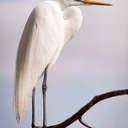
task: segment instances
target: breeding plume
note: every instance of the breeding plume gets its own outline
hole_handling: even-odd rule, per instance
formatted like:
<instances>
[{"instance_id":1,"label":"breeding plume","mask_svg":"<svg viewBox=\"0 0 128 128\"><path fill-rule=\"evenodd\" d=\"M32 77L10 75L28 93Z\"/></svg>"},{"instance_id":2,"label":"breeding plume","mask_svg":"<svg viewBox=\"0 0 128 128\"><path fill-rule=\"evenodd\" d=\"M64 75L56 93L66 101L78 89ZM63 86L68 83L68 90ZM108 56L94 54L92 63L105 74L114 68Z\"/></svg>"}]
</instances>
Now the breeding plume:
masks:
<instances>
[{"instance_id":1,"label":"breeding plume","mask_svg":"<svg viewBox=\"0 0 128 128\"><path fill-rule=\"evenodd\" d=\"M19 124L21 119L24 115L26 111L28 101L29 97L33 96L32 97L32 127L34 128L35 120L35 112L34 107L35 101L34 96L35 98L35 88L38 80L42 77L44 78L43 81L42 85L43 101L43 127L45 128L47 124L46 123L46 101L47 79L47 75L49 70L54 64L58 58L62 49L66 43L67 44L78 31L82 23L83 18L80 10L78 6L83 5L101 5L110 6L111 4L100 2L99 2L92 0L58 0L56 1L44 1L38 4L33 10L29 17L24 29L20 42L17 54L16 69L15 95L15 100L16 118L19 126Z\"/></svg>"}]
</instances>

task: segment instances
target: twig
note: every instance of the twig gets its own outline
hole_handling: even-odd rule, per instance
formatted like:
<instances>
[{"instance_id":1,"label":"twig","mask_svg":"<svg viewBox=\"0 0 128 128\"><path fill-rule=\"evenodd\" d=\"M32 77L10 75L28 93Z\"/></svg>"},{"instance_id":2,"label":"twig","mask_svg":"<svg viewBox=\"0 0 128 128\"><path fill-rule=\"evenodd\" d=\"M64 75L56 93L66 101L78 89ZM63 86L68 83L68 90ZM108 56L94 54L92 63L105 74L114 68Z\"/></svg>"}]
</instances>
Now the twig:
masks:
<instances>
[{"instance_id":1,"label":"twig","mask_svg":"<svg viewBox=\"0 0 128 128\"><path fill-rule=\"evenodd\" d=\"M92 128L92 127L88 125L84 122L83 122L82 118L79 118L79 122L83 125L88 128Z\"/></svg>"}]
</instances>

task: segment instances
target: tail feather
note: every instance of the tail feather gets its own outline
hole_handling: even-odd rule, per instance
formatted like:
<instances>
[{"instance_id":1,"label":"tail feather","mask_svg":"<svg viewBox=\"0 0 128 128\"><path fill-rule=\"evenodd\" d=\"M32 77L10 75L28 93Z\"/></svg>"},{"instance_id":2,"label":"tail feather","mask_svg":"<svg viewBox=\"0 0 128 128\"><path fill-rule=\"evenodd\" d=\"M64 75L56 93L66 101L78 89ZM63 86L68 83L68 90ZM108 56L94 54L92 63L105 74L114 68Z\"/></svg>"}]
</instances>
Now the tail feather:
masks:
<instances>
[{"instance_id":1,"label":"tail feather","mask_svg":"<svg viewBox=\"0 0 128 128\"><path fill-rule=\"evenodd\" d=\"M17 117L17 122L18 128L20 128L20 121Z\"/></svg>"},{"instance_id":2,"label":"tail feather","mask_svg":"<svg viewBox=\"0 0 128 128\"><path fill-rule=\"evenodd\" d=\"M26 111L29 98L30 97L32 96L32 91L36 84L36 81L29 78L32 78L26 74L28 73L24 74L25 73L20 72L20 76L19 73L16 77L15 90L15 103L16 119L18 124L18 128L20 125L20 121L21 119L24 115Z\"/></svg>"}]
</instances>

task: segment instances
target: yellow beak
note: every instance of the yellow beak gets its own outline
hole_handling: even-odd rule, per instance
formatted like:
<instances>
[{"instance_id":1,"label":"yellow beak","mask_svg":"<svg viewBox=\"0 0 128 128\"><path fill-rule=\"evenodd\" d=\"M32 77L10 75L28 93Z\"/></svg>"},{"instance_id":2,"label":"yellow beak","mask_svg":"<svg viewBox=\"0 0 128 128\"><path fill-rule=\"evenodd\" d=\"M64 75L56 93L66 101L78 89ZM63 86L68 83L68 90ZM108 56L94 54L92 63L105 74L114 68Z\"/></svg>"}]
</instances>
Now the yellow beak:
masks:
<instances>
[{"instance_id":1,"label":"yellow beak","mask_svg":"<svg viewBox=\"0 0 128 128\"><path fill-rule=\"evenodd\" d=\"M108 6L112 6L112 4L107 3L98 1L92 0L83 0L83 3L90 5L99 5Z\"/></svg>"}]
</instances>

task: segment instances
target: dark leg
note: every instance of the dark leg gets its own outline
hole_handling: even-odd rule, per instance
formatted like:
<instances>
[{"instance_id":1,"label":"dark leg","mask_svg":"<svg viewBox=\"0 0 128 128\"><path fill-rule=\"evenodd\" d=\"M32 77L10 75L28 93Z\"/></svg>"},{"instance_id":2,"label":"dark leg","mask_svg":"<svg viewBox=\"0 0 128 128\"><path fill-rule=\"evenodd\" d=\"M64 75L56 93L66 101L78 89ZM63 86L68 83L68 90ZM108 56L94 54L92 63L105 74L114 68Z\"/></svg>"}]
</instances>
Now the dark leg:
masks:
<instances>
[{"instance_id":1,"label":"dark leg","mask_svg":"<svg viewBox=\"0 0 128 128\"><path fill-rule=\"evenodd\" d=\"M33 89L32 100L32 128L35 128L35 88Z\"/></svg>"},{"instance_id":2,"label":"dark leg","mask_svg":"<svg viewBox=\"0 0 128 128\"><path fill-rule=\"evenodd\" d=\"M47 128L47 124L46 115L46 98L47 84L47 68L49 67L46 67L44 73L44 78L42 86L43 98L43 128Z\"/></svg>"}]
</instances>

